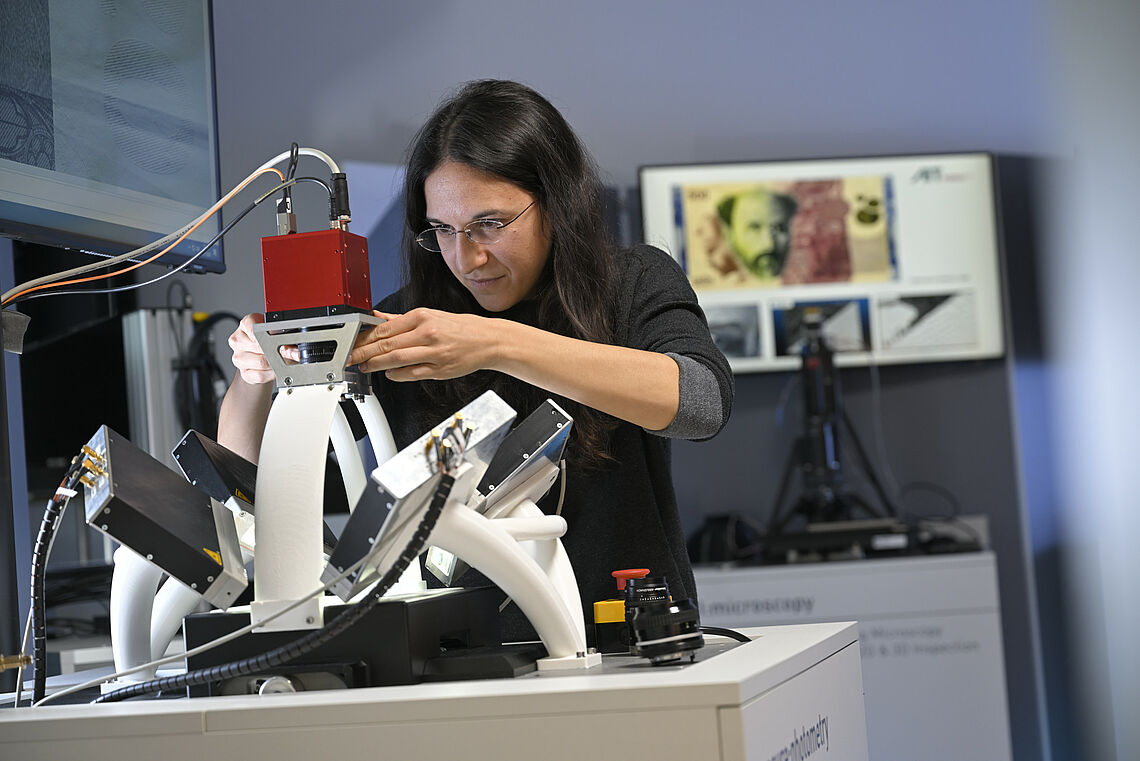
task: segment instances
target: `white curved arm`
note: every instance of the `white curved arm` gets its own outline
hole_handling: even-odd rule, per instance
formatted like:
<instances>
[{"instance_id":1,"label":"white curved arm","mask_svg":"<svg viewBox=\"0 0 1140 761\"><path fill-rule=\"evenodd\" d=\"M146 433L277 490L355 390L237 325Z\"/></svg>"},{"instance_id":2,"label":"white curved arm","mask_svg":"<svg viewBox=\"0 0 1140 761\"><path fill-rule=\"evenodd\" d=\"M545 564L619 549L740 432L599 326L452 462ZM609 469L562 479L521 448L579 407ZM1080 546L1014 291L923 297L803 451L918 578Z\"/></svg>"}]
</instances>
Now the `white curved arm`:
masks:
<instances>
[{"instance_id":1,"label":"white curved arm","mask_svg":"<svg viewBox=\"0 0 1140 761\"><path fill-rule=\"evenodd\" d=\"M572 657L586 652L585 630L581 623L580 599L575 584L574 595L578 615L574 616L557 586L550 583L545 571L496 520L488 519L452 499L444 509L430 537L430 543L455 555L483 573L510 596L531 622L552 658ZM565 569L573 579L573 572L567 561ZM555 517L564 527L566 521ZM557 539L547 540L561 545ZM551 565L559 564L556 558Z\"/></svg>"},{"instance_id":2,"label":"white curved arm","mask_svg":"<svg viewBox=\"0 0 1140 761\"><path fill-rule=\"evenodd\" d=\"M397 452L393 436L387 418L379 401L373 394L369 393L363 397L355 400L367 431L370 442L373 448L377 466L384 464Z\"/></svg>"},{"instance_id":3,"label":"white curved arm","mask_svg":"<svg viewBox=\"0 0 1140 761\"><path fill-rule=\"evenodd\" d=\"M182 625L183 618L195 610L203 599L200 594L173 577L169 577L162 585L154 599L153 613L150 625L150 645L151 659L157 659L162 657ZM148 679L153 677L154 669L145 675Z\"/></svg>"},{"instance_id":4,"label":"white curved arm","mask_svg":"<svg viewBox=\"0 0 1140 761\"><path fill-rule=\"evenodd\" d=\"M524 545L524 549L529 549L533 558L549 580L573 619L576 630L585 632L585 624L581 601L581 596L573 570L563 545L556 537L544 538L536 536ZM565 520L559 516L547 516L531 500L527 499L522 501L508 514L512 517L496 520L497 525L501 520L510 521L533 521L543 519L558 519L565 527ZM558 536L564 535L565 529Z\"/></svg>"},{"instance_id":5,"label":"white curved arm","mask_svg":"<svg viewBox=\"0 0 1140 761\"><path fill-rule=\"evenodd\" d=\"M279 392L271 405L263 437L256 482L255 545L255 599L251 606L251 619L256 622L288 606L321 585L322 557L323 482L330 428L344 384L302 386ZM273 621L267 628L275 631L318 628L322 625L321 599L314 599Z\"/></svg>"},{"instance_id":6,"label":"white curved arm","mask_svg":"<svg viewBox=\"0 0 1140 761\"><path fill-rule=\"evenodd\" d=\"M110 600L110 622L113 654L116 671L123 671L152 661L150 630L154 599L162 573L160 569L125 546L121 546L115 551ZM137 674L134 679L144 681L146 677Z\"/></svg>"}]
</instances>

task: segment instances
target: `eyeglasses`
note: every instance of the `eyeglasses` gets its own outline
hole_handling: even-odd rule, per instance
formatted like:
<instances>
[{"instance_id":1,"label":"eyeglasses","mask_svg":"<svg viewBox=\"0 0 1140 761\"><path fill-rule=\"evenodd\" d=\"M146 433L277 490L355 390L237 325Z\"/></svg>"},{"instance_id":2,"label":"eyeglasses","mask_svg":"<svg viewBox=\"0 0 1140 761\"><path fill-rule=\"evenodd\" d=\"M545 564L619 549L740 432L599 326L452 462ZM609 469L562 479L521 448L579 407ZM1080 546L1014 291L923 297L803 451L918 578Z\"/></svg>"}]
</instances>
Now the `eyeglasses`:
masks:
<instances>
[{"instance_id":1,"label":"eyeglasses","mask_svg":"<svg viewBox=\"0 0 1140 761\"><path fill-rule=\"evenodd\" d=\"M533 201L508 222L489 219L476 220L468 224L462 231L471 242L482 245L497 243L501 239L503 229L521 217L537 201ZM416 242L423 248L432 252L440 252L450 250L455 244L456 235L458 231L449 226L437 226L425 230L415 237Z\"/></svg>"}]
</instances>

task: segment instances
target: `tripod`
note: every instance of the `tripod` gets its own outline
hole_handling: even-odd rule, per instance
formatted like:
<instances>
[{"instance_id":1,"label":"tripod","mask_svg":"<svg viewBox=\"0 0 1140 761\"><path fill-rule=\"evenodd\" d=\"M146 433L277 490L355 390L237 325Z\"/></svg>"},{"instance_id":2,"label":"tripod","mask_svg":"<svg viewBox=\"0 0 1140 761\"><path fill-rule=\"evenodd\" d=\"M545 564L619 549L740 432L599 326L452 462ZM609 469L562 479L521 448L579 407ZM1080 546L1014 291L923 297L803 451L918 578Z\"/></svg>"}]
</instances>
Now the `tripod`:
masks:
<instances>
[{"instance_id":1,"label":"tripod","mask_svg":"<svg viewBox=\"0 0 1140 761\"><path fill-rule=\"evenodd\" d=\"M810 309L804 313L805 340L802 350L801 378L804 394L804 430L793 447L786 462L780 487L768 526L767 537L780 535L794 518L801 515L809 525L839 521L850 521L862 516L882 520L890 519L894 511L841 404L841 398L833 351L822 333L822 316L818 310ZM881 510L845 487L839 437L839 423L846 426L866 471L884 506ZM789 511L781 513L791 479L798 466L802 476L803 490Z\"/></svg>"}]
</instances>

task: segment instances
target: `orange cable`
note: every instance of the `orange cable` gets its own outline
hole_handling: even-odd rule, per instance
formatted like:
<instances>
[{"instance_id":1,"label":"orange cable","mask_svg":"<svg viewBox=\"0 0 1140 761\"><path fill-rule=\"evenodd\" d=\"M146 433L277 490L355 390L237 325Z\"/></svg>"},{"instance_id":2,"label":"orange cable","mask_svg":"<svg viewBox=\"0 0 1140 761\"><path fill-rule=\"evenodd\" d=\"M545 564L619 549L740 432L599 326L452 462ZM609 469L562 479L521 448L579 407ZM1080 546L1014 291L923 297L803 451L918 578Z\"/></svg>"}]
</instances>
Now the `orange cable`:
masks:
<instances>
[{"instance_id":1,"label":"orange cable","mask_svg":"<svg viewBox=\"0 0 1140 761\"><path fill-rule=\"evenodd\" d=\"M213 215L236 194L263 173L274 172L284 183L284 175L274 167L267 167L259 171L245 180L217 202L208 210L208 214L187 230L165 248L149 258L117 271L88 277L41 284L16 293L3 302L4 305L25 294L48 288L110 278L125 273L152 262L167 253Z\"/></svg>"}]
</instances>

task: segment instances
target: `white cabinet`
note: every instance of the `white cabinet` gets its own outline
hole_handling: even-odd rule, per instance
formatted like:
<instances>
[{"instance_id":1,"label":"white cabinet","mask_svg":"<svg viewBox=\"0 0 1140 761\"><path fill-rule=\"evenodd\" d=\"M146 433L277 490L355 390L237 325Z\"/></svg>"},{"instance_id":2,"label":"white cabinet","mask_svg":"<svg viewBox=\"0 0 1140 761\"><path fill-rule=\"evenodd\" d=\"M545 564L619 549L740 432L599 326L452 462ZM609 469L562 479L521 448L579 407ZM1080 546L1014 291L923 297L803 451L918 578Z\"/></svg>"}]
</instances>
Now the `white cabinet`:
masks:
<instances>
[{"instance_id":1,"label":"white cabinet","mask_svg":"<svg viewBox=\"0 0 1140 761\"><path fill-rule=\"evenodd\" d=\"M855 620L859 622L869 753L877 761L966 761L1005 761L1012 758L995 558L991 552L945 555L727 569L697 568L696 575L702 624L732 628L821 621Z\"/></svg>"}]
</instances>

